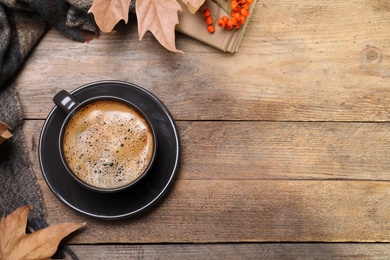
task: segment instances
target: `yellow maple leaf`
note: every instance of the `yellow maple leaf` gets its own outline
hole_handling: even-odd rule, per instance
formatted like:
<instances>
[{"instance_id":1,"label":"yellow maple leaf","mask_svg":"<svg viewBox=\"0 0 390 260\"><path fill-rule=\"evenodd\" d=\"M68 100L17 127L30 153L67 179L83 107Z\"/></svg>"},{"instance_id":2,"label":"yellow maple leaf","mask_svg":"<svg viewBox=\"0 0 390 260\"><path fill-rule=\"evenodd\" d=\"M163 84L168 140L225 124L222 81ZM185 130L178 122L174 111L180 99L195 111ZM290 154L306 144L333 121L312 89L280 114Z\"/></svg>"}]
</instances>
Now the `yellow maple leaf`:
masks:
<instances>
[{"instance_id":1,"label":"yellow maple leaf","mask_svg":"<svg viewBox=\"0 0 390 260\"><path fill-rule=\"evenodd\" d=\"M141 40L147 31L151 32L159 42L163 46L167 49L174 52L183 52L176 49L175 42L175 26L179 23L178 16L178 11L181 11L181 7L176 0L136 0L136 11L138 26L139 39ZM111 32L116 24L123 19L127 24L129 8L132 0L94 0L88 13L93 13L95 21L102 32ZM206 0L180 0L186 4L191 13L195 13Z\"/></svg>"},{"instance_id":2,"label":"yellow maple leaf","mask_svg":"<svg viewBox=\"0 0 390 260\"><path fill-rule=\"evenodd\" d=\"M30 234L25 234L28 214L31 209L29 206L23 206L16 210L7 217L3 217L0 221L0 260L39 259L49 259L56 251L61 240L68 235L86 224L87 223L70 222L52 225L46 228L42 229Z\"/></svg>"}]
</instances>

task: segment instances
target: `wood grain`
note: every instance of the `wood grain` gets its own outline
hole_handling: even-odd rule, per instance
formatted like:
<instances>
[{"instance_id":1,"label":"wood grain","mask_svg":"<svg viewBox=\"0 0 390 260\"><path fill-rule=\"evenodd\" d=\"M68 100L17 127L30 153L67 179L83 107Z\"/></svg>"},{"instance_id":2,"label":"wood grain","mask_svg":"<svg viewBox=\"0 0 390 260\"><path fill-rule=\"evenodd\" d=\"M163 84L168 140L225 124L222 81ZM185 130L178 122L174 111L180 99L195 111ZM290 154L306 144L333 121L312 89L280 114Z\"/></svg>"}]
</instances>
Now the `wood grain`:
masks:
<instances>
[{"instance_id":1,"label":"wood grain","mask_svg":"<svg viewBox=\"0 0 390 260\"><path fill-rule=\"evenodd\" d=\"M116 34L103 35L89 43L82 44L70 41L54 30L50 31L39 44L26 63L23 70L16 79L26 118L44 118L53 105L51 100L55 93L61 89L73 90L81 85L97 80L112 79L129 81L148 89L164 102L177 120L259 120L282 121L389 121L390 95L388 90L390 75L390 40L387 29L390 25L389 12L382 0L371 0L337 1L274 1L261 1L256 7L239 52L233 55L225 54L181 34L177 34L177 47L185 51L184 55L169 52L162 48L150 34L139 43L133 16L128 26L119 27Z\"/></svg>"},{"instance_id":2,"label":"wood grain","mask_svg":"<svg viewBox=\"0 0 390 260\"><path fill-rule=\"evenodd\" d=\"M341 244L333 243L329 244L321 243L252 243L246 243L242 244L196 244L140 245L84 245L70 246L78 255L81 259L115 259L119 260L140 259L209 259L217 259L252 260L265 259L269 260L292 259L308 259L329 260L359 259L382 260L387 259L390 253L388 244Z\"/></svg>"},{"instance_id":3,"label":"wood grain","mask_svg":"<svg viewBox=\"0 0 390 260\"><path fill-rule=\"evenodd\" d=\"M149 213L133 219L117 221L100 221L85 217L65 206L55 198L43 181L39 184L43 191L45 203L48 210L48 222L52 224L67 221L87 221L86 228L73 237L70 242L79 244L102 243L194 243L239 242L339 242L390 242L390 221L388 217L390 186L390 182L360 181L322 181L244 180L177 180L171 192L159 206Z\"/></svg>"},{"instance_id":4,"label":"wood grain","mask_svg":"<svg viewBox=\"0 0 390 260\"><path fill-rule=\"evenodd\" d=\"M140 43L138 39L135 15L131 17L129 25L119 26L114 34L105 34L91 42L82 44L70 41L55 30L50 30L31 54L15 80L25 118L24 131L30 158L45 200L48 222L87 221L88 225L68 239L81 259L153 259L157 258L174 259L192 258L205 259L388 259L389 253L390 231L389 215L390 173L389 147L390 77L390 40L388 32L390 25L390 4L383 0L318 1L266 0L258 2L238 53L231 56L181 34L177 34L177 47L185 51L184 55L168 52L148 33ZM179 174L171 192L155 210L139 217L120 221L106 222L88 218L63 205L48 188L41 175L37 154L39 133L46 117L53 106L52 97L61 89L72 90L89 82L108 79L123 80L137 84L152 92L169 108L178 124L182 154Z\"/></svg>"},{"instance_id":5,"label":"wood grain","mask_svg":"<svg viewBox=\"0 0 390 260\"><path fill-rule=\"evenodd\" d=\"M390 180L390 168L389 157L387 153L390 149L390 123L370 123L294 122L205 122L201 121L195 122L181 121L177 122L181 144L181 153L179 179L220 180L237 180L318 179L383 180ZM24 127L29 153L35 172L39 173L38 178L42 179L38 162L38 147L39 135L43 124L43 120L27 120Z\"/></svg>"},{"instance_id":6,"label":"wood grain","mask_svg":"<svg viewBox=\"0 0 390 260\"><path fill-rule=\"evenodd\" d=\"M144 216L130 220L111 222L97 221L83 216L64 206L51 192L43 180L36 163L34 169L38 175L48 212L48 220L51 224L66 221L88 221L88 227L73 238L72 243L150 243L191 242L204 243L208 242L315 241L371 241L389 241L387 230L389 226L388 217L390 185L388 181L374 181L383 178L368 166L364 168L365 162L373 167L378 163L373 157L378 156L382 145L389 142L384 138L381 142L386 124L323 123L251 122L179 122L179 129L182 134L183 158L180 173L172 192L156 210ZM270 155L273 149L290 151L293 156L288 172L289 178L282 175L270 178L272 171L260 165L255 166L252 174L247 174L247 167L264 148L266 152L261 156ZM300 180L300 175L293 173L305 165L307 172L317 169L308 157L313 157L313 162L322 162L314 158L330 157L329 161L324 162L323 175L317 175L317 179L321 179L335 171L344 169L350 172L352 180L314 180ZM42 120L27 120L24 126L32 160L36 162L36 134L42 125ZM345 160L343 167L329 166L341 152L354 159ZM240 159L234 160L242 146L250 151L248 160ZM313 141L303 145L302 138L304 129L308 129ZM248 129L245 139L242 135L231 135L238 130ZM320 149L325 142L333 142L333 149ZM254 129L268 129L255 135L250 132ZM268 139L268 146L260 146L258 141ZM355 178L360 174L367 176L358 182ZM352 135L351 148L345 141ZM279 140L285 134L289 135L283 143ZM234 167L235 162L242 166L241 171ZM381 138L372 133L377 129L378 134L382 133ZM297 149L299 144L309 148ZM278 161L276 156L268 162ZM205 156L201 153L212 154L216 156ZM360 148L354 144L366 144ZM371 169L371 175L364 170ZM333 157L328 151L335 152Z\"/></svg>"}]
</instances>

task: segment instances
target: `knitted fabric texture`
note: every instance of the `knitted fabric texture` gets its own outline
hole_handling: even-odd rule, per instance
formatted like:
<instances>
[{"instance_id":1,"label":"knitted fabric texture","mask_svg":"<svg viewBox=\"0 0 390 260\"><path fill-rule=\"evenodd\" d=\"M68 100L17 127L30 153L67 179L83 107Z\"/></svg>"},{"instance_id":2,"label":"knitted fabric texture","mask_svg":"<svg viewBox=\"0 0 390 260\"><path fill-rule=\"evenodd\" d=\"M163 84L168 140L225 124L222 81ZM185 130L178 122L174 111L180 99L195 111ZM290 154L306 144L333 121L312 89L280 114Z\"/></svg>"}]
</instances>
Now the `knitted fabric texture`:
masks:
<instances>
[{"instance_id":1,"label":"knitted fabric texture","mask_svg":"<svg viewBox=\"0 0 390 260\"><path fill-rule=\"evenodd\" d=\"M0 88L4 82L16 73L27 56L33 47L47 30L52 26L63 32L68 37L73 40L82 42L90 40L98 36L98 29L91 15L86 12L92 3L92 0L71 0L67 1L63 0L0 0ZM69 2L74 3L75 5L70 4Z\"/></svg>"},{"instance_id":2,"label":"knitted fabric texture","mask_svg":"<svg viewBox=\"0 0 390 260\"><path fill-rule=\"evenodd\" d=\"M0 149L0 175L1 179L0 186L0 213L2 216L7 215L21 206L28 205L33 208L29 215L28 225L32 230L37 230L45 227L46 223L44 219L45 209L37 183L29 161L22 130L22 115L14 88L10 86L0 91L0 118L7 123L12 129L13 137L1 144Z\"/></svg>"}]
</instances>

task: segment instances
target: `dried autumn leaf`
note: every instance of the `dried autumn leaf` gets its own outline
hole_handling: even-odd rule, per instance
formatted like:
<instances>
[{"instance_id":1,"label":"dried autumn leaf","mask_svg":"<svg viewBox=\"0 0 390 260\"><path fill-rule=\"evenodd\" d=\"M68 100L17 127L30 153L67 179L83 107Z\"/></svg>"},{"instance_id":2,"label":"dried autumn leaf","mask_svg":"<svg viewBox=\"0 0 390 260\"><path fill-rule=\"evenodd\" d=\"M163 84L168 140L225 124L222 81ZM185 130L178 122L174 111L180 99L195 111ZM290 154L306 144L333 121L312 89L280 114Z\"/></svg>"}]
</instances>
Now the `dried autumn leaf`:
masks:
<instances>
[{"instance_id":1,"label":"dried autumn leaf","mask_svg":"<svg viewBox=\"0 0 390 260\"><path fill-rule=\"evenodd\" d=\"M11 138L12 136L12 135L9 131L9 126L5 123L0 120L0 144L7 139Z\"/></svg>"},{"instance_id":2,"label":"dried autumn leaf","mask_svg":"<svg viewBox=\"0 0 390 260\"><path fill-rule=\"evenodd\" d=\"M94 0L91 7L87 13L93 13L95 21L98 26L100 30L106 33L111 32L116 24L121 20L124 20L126 24L128 22L128 18L130 5L132 0Z\"/></svg>"},{"instance_id":3,"label":"dried autumn leaf","mask_svg":"<svg viewBox=\"0 0 390 260\"><path fill-rule=\"evenodd\" d=\"M0 221L0 260L11 259L49 259L56 251L61 240L68 235L86 224L87 223L82 223L70 222L53 225L30 234L25 234L28 214L31 208L27 206L23 206L16 210L7 217L3 217Z\"/></svg>"},{"instance_id":4,"label":"dried autumn leaf","mask_svg":"<svg viewBox=\"0 0 390 260\"><path fill-rule=\"evenodd\" d=\"M175 26L179 23L178 16L177 12L182 10L181 7L176 0L136 0L136 10L138 25L139 39L141 40L146 32L148 30L153 33L156 39L167 49L173 52L183 52L176 49L175 42Z\"/></svg>"},{"instance_id":5,"label":"dried autumn leaf","mask_svg":"<svg viewBox=\"0 0 390 260\"><path fill-rule=\"evenodd\" d=\"M141 41L146 31L150 31L160 43L162 45L167 49L174 52L183 52L176 49L175 42L175 28L179 21L177 12L182 10L177 0L136 0L136 10L138 25L139 38ZM132 0L93 0L92 6L87 13L94 13L94 19L101 31L108 33L112 31L115 25L121 20L128 22L128 13ZM180 0L186 4L191 13L195 13L206 0Z\"/></svg>"},{"instance_id":6,"label":"dried autumn leaf","mask_svg":"<svg viewBox=\"0 0 390 260\"><path fill-rule=\"evenodd\" d=\"M182 0L183 3L187 5L189 11L193 14L204 4L205 0Z\"/></svg>"}]
</instances>

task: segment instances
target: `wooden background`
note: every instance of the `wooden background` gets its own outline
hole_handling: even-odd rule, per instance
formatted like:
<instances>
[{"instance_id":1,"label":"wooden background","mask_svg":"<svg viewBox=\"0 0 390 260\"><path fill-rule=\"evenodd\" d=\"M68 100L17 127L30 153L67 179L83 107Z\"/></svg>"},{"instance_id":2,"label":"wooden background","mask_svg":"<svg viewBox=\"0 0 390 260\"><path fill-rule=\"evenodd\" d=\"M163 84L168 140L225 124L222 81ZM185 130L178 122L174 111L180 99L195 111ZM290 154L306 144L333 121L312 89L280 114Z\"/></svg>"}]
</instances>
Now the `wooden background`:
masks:
<instances>
[{"instance_id":1,"label":"wooden background","mask_svg":"<svg viewBox=\"0 0 390 260\"><path fill-rule=\"evenodd\" d=\"M15 80L21 101L25 120L24 128L30 157L45 199L49 224L67 221L88 221L88 226L67 239L81 259L147 259L151 258L174 259L388 259L390 252L390 236L390 119L390 2L386 0L363 0L335 1L259 0L238 53L226 54L181 34L177 34L177 46L185 55L168 52L149 34L139 42L135 16L131 17L129 24L119 26L116 33L101 36L89 43L82 44L71 41L52 29L38 45ZM177 123L181 141L181 166L173 189L160 206L147 215L120 221L99 221L81 215L66 207L54 197L44 181L38 164L37 147L40 130L53 105L52 98L60 89L72 90L86 83L108 79L123 80L139 85L155 94L168 107Z\"/></svg>"}]
</instances>

